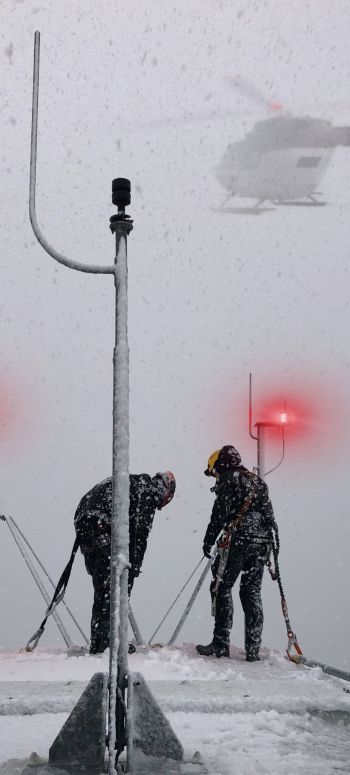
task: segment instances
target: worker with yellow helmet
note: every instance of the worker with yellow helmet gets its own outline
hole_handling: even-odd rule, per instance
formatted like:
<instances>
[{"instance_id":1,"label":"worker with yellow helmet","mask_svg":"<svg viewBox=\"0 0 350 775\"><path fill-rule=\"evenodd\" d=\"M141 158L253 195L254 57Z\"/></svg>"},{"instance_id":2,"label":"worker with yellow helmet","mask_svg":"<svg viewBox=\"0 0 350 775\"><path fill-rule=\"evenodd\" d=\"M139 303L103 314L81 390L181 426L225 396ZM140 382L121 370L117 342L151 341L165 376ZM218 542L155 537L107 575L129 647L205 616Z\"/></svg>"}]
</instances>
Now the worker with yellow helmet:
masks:
<instances>
[{"instance_id":1,"label":"worker with yellow helmet","mask_svg":"<svg viewBox=\"0 0 350 775\"><path fill-rule=\"evenodd\" d=\"M221 533L218 543L218 552L212 567L213 579L210 588L212 600L212 612L215 617L214 631L211 643L207 645L197 645L197 652L203 656L229 657L230 636L233 620L232 588L241 573L239 594L245 616L245 641L246 661L251 662L259 661L263 624L263 610L261 596L261 590L264 568L268 554L274 515L266 483L259 477L244 467L239 453L233 445L225 445L210 455L205 475L215 477L215 499L210 520L204 537L203 552L206 557L211 557L211 548Z\"/></svg>"}]
</instances>

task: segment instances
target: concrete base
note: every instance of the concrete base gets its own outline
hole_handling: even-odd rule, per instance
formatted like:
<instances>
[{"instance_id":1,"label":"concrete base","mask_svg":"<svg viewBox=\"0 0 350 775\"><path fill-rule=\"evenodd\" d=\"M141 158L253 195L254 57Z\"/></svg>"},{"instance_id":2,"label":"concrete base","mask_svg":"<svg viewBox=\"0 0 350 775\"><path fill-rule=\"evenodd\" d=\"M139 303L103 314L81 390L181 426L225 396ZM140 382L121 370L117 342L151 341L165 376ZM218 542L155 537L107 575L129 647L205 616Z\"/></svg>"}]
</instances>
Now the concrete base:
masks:
<instances>
[{"instance_id":1,"label":"concrete base","mask_svg":"<svg viewBox=\"0 0 350 775\"><path fill-rule=\"evenodd\" d=\"M129 761L152 759L167 760L181 763L184 754L182 746L172 729L165 715L156 701L145 680L140 673L129 674L128 701L129 716L131 720L128 737L128 751ZM137 764L137 772L142 771Z\"/></svg>"},{"instance_id":2,"label":"concrete base","mask_svg":"<svg viewBox=\"0 0 350 775\"><path fill-rule=\"evenodd\" d=\"M98 771L103 769L106 746L106 732L108 675L104 673L95 673L92 678L49 750L49 764L55 767L69 768L76 767L85 767L90 771Z\"/></svg>"},{"instance_id":3,"label":"concrete base","mask_svg":"<svg viewBox=\"0 0 350 775\"><path fill-rule=\"evenodd\" d=\"M51 746L49 750L49 762L45 761L33 754L24 768L25 762L19 763L20 767L2 772L0 767L0 775L103 775L106 771L106 728L108 701L108 673L95 673ZM127 761L122 759L118 762L118 772L133 773L140 775L204 775L208 772L197 752L191 760L185 761L182 746L141 674L129 674L128 697L128 740Z\"/></svg>"},{"instance_id":4,"label":"concrete base","mask_svg":"<svg viewBox=\"0 0 350 775\"><path fill-rule=\"evenodd\" d=\"M128 699L128 715L131 720L128 737L128 771L125 762L120 762L122 771L139 775L194 775L205 775L207 771L199 753L195 753L191 760L185 760L183 747L174 732L164 713L158 704L144 678L140 673L129 674Z\"/></svg>"},{"instance_id":5,"label":"concrete base","mask_svg":"<svg viewBox=\"0 0 350 775\"><path fill-rule=\"evenodd\" d=\"M94 674L50 748L48 762L42 760L33 753L25 767L21 771L23 775L99 775L104 772L104 767L106 748L106 729L108 698L108 674L103 672Z\"/></svg>"}]
</instances>

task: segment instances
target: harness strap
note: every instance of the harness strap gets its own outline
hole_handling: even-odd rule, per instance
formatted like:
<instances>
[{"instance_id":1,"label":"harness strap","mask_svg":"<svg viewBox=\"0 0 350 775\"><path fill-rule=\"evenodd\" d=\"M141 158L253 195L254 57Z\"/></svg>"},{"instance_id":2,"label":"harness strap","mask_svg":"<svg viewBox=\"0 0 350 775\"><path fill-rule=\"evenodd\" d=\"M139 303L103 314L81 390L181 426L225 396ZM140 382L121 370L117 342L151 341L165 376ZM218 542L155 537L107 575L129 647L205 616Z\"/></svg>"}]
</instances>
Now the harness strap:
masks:
<instances>
[{"instance_id":1,"label":"harness strap","mask_svg":"<svg viewBox=\"0 0 350 775\"><path fill-rule=\"evenodd\" d=\"M237 513L233 520L232 520L225 526L223 534L221 538L217 543L219 548L229 548L232 538L233 531L239 527L252 503L257 488L253 485L249 496L247 496Z\"/></svg>"},{"instance_id":2,"label":"harness strap","mask_svg":"<svg viewBox=\"0 0 350 775\"><path fill-rule=\"evenodd\" d=\"M35 649L44 631L48 617L52 614L56 607L64 597L65 593L71 573L72 568L77 551L79 547L79 538L76 538L72 550L70 558L61 576L57 585L52 599L46 611L45 616L38 629L29 640L26 645L25 650L31 652Z\"/></svg>"}]
</instances>

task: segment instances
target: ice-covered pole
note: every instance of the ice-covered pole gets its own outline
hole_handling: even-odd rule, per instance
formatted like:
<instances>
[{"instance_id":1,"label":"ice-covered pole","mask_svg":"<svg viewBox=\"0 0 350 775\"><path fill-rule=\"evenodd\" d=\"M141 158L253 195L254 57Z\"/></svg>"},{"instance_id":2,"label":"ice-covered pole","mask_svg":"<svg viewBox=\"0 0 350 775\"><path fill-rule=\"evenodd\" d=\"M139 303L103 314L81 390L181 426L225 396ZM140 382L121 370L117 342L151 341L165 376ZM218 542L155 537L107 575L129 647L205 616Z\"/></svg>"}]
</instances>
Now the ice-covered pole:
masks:
<instances>
[{"instance_id":1,"label":"ice-covered pole","mask_svg":"<svg viewBox=\"0 0 350 775\"><path fill-rule=\"evenodd\" d=\"M110 227L116 238L115 279L116 295L115 344L113 360L113 471L111 549L110 655L109 670L109 775L114 775L116 757L124 749L126 742L126 720L125 701L128 673L128 575L127 571L129 556L129 372L127 278L127 237L133 226L129 216L125 214L125 206L130 203L130 181L120 178L112 182L112 200L118 207L118 213L110 218Z\"/></svg>"},{"instance_id":2,"label":"ice-covered pole","mask_svg":"<svg viewBox=\"0 0 350 775\"><path fill-rule=\"evenodd\" d=\"M114 275L116 296L115 344L113 362L113 483L112 510L111 571L110 673L109 678L110 697L109 708L109 774L114 775L116 758L126 745L126 724L125 697L127 682L128 583L129 519L129 386L127 324L127 237L132 228L132 220L125 213L125 206L130 203L130 181L120 177L112 182L112 202L118 206L118 213L110 218L110 227L116 238L116 249L115 262L109 266L92 265L67 258L49 244L38 225L35 205L36 183L40 52L40 33L36 31L34 37L34 57L29 200L29 211L32 228L39 242L47 253L64 266L83 272Z\"/></svg>"}]
</instances>

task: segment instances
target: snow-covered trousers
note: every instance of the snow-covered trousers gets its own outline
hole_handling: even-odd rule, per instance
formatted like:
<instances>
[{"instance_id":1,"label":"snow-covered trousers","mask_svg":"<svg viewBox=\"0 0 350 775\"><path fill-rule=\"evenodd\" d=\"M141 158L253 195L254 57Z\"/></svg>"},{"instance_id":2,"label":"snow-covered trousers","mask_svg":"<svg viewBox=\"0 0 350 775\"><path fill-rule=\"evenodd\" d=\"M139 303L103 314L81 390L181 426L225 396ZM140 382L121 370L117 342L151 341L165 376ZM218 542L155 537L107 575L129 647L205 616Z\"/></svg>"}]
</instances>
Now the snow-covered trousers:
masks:
<instances>
[{"instance_id":1,"label":"snow-covered trousers","mask_svg":"<svg viewBox=\"0 0 350 775\"><path fill-rule=\"evenodd\" d=\"M216 598L215 620L213 642L219 645L230 645L230 632L233 621L233 613L232 588L241 572L240 588L239 593L245 617L245 648L247 654L258 653L261 643L263 624L263 611L261 595L261 588L265 563L267 555L267 544L263 543L257 544L243 541L232 543L222 581L219 586ZM218 555L211 569L214 579L210 587L211 595L215 584L215 579L219 561Z\"/></svg>"},{"instance_id":2,"label":"snow-covered trousers","mask_svg":"<svg viewBox=\"0 0 350 775\"><path fill-rule=\"evenodd\" d=\"M109 647L110 627L110 546L103 546L84 553L85 564L88 572L92 577L94 592L94 598L92 610L90 645L90 653L102 653L105 649ZM131 569L129 573L128 591L129 589L129 596L135 579Z\"/></svg>"}]
</instances>

